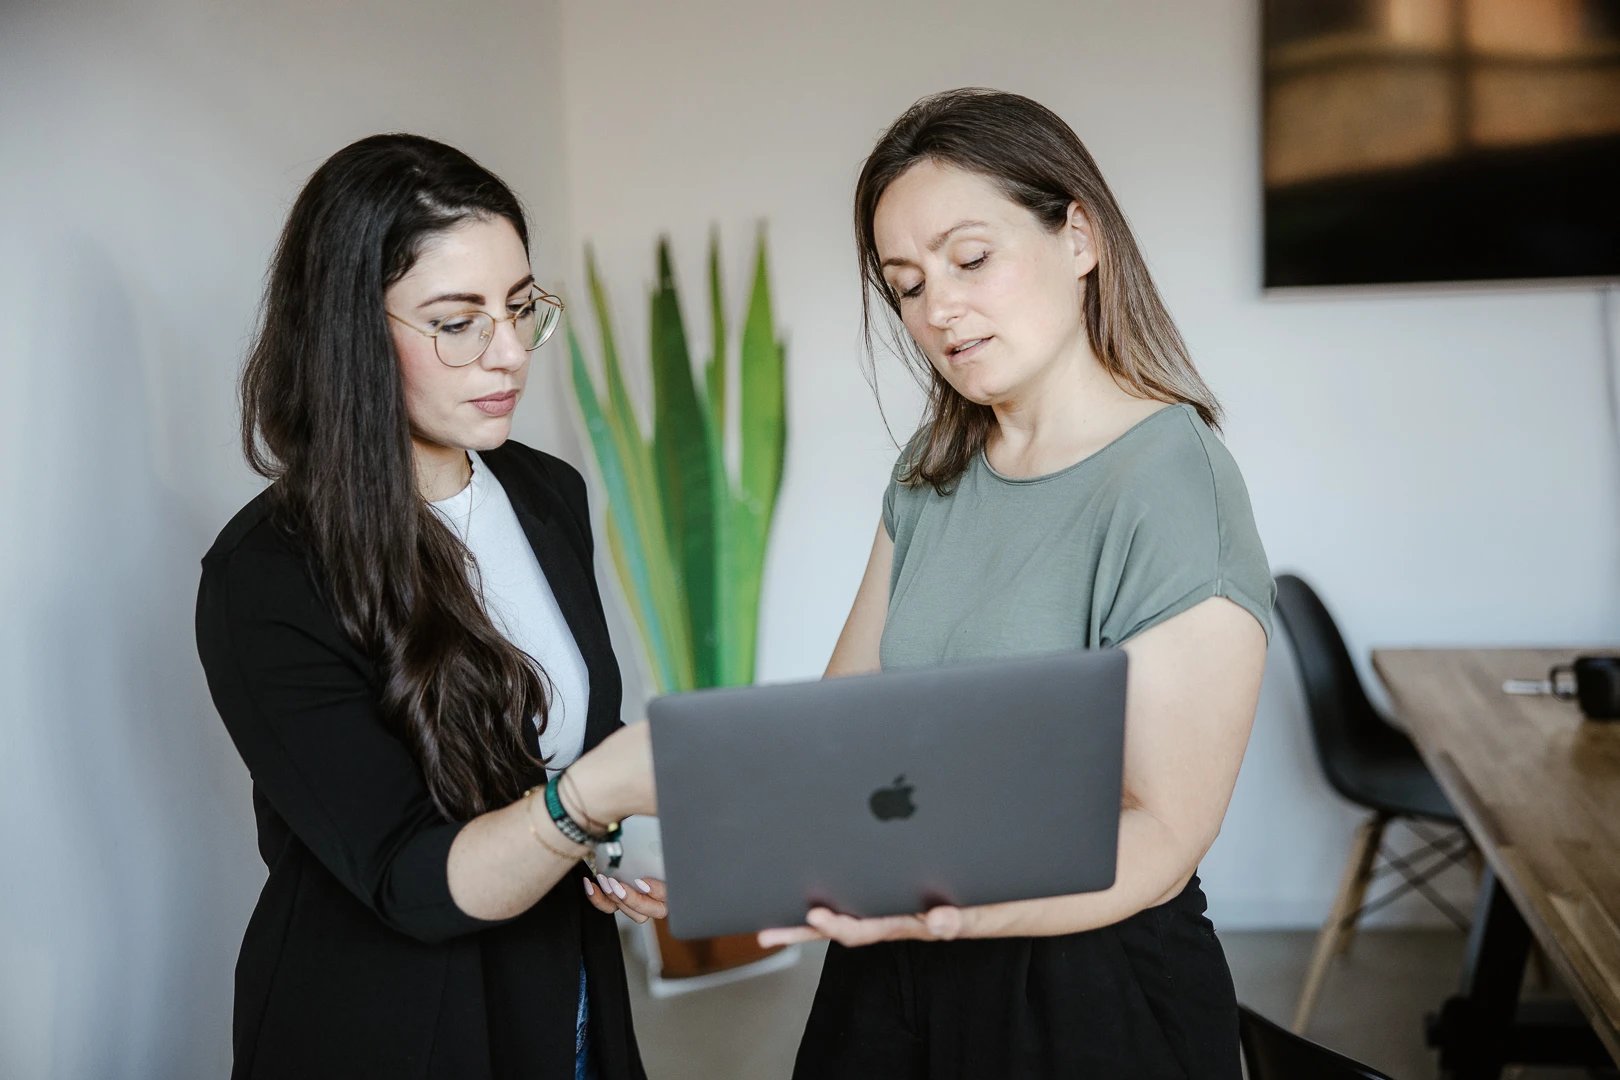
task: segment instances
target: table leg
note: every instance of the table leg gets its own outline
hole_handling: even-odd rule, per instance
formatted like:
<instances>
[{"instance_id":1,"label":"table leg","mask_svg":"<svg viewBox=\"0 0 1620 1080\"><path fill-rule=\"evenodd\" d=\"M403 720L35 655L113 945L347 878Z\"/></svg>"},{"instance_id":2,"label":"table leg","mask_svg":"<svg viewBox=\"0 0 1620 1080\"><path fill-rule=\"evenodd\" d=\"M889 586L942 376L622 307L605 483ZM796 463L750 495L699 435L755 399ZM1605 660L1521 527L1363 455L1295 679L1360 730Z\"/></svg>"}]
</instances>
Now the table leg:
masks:
<instances>
[{"instance_id":1,"label":"table leg","mask_svg":"<svg viewBox=\"0 0 1620 1080\"><path fill-rule=\"evenodd\" d=\"M1461 993L1445 1002L1440 1013L1429 1020L1429 1043L1439 1049L1442 1075L1450 1080L1499 1080L1507 1055L1531 940L1528 926L1489 866L1484 873L1469 938L1462 977Z\"/></svg>"}]
</instances>

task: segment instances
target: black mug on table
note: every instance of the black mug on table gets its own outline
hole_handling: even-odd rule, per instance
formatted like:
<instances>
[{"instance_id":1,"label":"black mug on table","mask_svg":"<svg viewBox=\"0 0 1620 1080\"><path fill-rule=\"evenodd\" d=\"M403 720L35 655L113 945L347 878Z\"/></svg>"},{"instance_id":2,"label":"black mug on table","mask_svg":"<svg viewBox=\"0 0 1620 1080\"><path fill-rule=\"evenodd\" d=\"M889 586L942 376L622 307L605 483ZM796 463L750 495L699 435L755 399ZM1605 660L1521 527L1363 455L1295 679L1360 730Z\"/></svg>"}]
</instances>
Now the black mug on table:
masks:
<instances>
[{"instance_id":1,"label":"black mug on table","mask_svg":"<svg viewBox=\"0 0 1620 1080\"><path fill-rule=\"evenodd\" d=\"M1571 663L1552 667L1548 677L1551 692L1560 699L1577 701L1581 710L1588 718L1607 720L1620 719L1620 656L1579 656Z\"/></svg>"}]
</instances>

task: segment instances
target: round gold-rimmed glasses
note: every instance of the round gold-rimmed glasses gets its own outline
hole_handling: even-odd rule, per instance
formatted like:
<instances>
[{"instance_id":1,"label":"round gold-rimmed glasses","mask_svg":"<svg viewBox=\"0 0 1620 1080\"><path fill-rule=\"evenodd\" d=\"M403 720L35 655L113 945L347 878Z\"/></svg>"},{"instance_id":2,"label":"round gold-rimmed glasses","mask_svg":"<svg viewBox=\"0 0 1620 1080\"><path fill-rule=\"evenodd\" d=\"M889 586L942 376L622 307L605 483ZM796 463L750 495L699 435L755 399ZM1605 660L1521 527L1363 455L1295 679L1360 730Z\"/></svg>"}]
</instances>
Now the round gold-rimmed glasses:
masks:
<instances>
[{"instance_id":1,"label":"round gold-rimmed glasses","mask_svg":"<svg viewBox=\"0 0 1620 1080\"><path fill-rule=\"evenodd\" d=\"M450 367L466 366L478 360L488 350L500 322L512 322L520 343L526 351L534 351L546 342L559 324L564 305L560 298L534 285L531 295L519 309L499 319L482 310L472 309L433 320L432 329L424 329L385 309L385 315L433 341L436 355L441 362Z\"/></svg>"}]
</instances>

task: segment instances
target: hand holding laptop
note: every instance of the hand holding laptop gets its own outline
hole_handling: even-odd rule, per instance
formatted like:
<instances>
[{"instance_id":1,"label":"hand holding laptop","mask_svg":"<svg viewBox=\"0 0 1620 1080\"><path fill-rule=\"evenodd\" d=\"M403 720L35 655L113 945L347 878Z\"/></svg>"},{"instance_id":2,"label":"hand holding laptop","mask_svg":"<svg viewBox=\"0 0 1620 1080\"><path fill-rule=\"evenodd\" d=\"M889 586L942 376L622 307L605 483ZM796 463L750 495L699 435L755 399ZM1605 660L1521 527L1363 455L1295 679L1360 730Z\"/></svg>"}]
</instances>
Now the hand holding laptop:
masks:
<instances>
[{"instance_id":1,"label":"hand holding laptop","mask_svg":"<svg viewBox=\"0 0 1620 1080\"><path fill-rule=\"evenodd\" d=\"M922 914L861 918L839 914L825 907L813 907L807 915L805 926L767 929L758 933L758 942L763 947L794 944L823 939L831 940L851 948L894 940L919 940L940 941L973 935L971 927L982 907L937 906Z\"/></svg>"}]
</instances>

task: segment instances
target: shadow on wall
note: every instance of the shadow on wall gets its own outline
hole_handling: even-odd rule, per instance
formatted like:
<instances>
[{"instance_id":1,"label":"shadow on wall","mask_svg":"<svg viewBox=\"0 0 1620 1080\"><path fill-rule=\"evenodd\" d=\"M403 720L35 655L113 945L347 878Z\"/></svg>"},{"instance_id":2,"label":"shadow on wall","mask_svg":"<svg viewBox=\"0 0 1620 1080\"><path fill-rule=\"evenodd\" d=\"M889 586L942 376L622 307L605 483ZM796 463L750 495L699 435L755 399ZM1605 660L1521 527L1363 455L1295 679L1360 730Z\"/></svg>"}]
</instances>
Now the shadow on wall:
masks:
<instances>
[{"instance_id":1,"label":"shadow on wall","mask_svg":"<svg viewBox=\"0 0 1620 1080\"><path fill-rule=\"evenodd\" d=\"M218 359L201 355L184 310L172 310L119 273L110 254L87 236L57 236L30 250L51 251L40 275L31 366L18 380L34 409L23 414L23 444L37 457L11 510L17 539L19 706L8 749L20 785L0 785L0 819L7 824L11 869L26 884L3 901L8 973L0 1075L104 1078L221 1075L228 1069L232 965L247 911L264 876L251 851L252 828L241 766L211 707L196 656L191 622L200 557L219 524L195 521L189 500L159 473L160 460L186 462L186 425L161 430L149 397L158 367L197 373Z\"/></svg>"}]
</instances>

